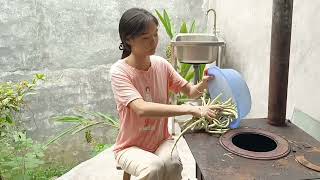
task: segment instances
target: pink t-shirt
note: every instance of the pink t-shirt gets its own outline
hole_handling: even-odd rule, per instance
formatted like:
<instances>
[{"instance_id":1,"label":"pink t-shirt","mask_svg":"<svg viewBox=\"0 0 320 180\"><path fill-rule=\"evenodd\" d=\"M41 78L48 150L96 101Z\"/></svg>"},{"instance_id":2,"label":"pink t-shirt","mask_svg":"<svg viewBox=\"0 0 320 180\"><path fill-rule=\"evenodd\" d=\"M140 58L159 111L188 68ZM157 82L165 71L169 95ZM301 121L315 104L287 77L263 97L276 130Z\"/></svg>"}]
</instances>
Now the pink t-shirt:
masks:
<instances>
[{"instance_id":1,"label":"pink t-shirt","mask_svg":"<svg viewBox=\"0 0 320 180\"><path fill-rule=\"evenodd\" d=\"M168 104L169 98L169 90L176 93L180 92L182 87L189 83L179 75L174 69L171 64L164 59L158 56L150 56L151 63L151 67L146 71L139 70L129 65L122 59L113 64L110 71L111 75L111 83L120 119L120 130L116 142L114 150L115 153L132 146L136 146L144 150L151 152L155 152L156 150L162 142L170 137L168 130L168 118L160 118L156 119L139 117L133 110L129 108L128 104L132 101L140 98L150 102L165 104Z\"/></svg>"}]
</instances>

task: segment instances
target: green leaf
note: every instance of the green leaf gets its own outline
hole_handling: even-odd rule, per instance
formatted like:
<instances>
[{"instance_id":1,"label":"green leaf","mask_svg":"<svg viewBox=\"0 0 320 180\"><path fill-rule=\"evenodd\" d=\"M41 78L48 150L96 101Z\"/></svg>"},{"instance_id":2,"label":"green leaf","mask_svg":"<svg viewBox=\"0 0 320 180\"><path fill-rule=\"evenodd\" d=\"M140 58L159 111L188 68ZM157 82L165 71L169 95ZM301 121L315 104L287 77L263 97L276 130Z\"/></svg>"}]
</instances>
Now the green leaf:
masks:
<instances>
[{"instance_id":1,"label":"green leaf","mask_svg":"<svg viewBox=\"0 0 320 180\"><path fill-rule=\"evenodd\" d=\"M8 96L10 96L14 94L14 93L13 89L9 89L5 94Z\"/></svg>"},{"instance_id":2,"label":"green leaf","mask_svg":"<svg viewBox=\"0 0 320 180\"><path fill-rule=\"evenodd\" d=\"M186 22L183 21L183 22L180 28L180 33L188 33L188 30Z\"/></svg>"},{"instance_id":3,"label":"green leaf","mask_svg":"<svg viewBox=\"0 0 320 180\"><path fill-rule=\"evenodd\" d=\"M195 31L195 27L196 29L195 25L195 21L194 19L190 28L189 33L194 33Z\"/></svg>"},{"instance_id":4,"label":"green leaf","mask_svg":"<svg viewBox=\"0 0 320 180\"><path fill-rule=\"evenodd\" d=\"M111 147L113 144L97 144L94 148L92 154L94 156L98 154L106 149Z\"/></svg>"},{"instance_id":5,"label":"green leaf","mask_svg":"<svg viewBox=\"0 0 320 180\"><path fill-rule=\"evenodd\" d=\"M166 25L165 21L163 17L158 10L155 10L157 15L164 26L165 25Z\"/></svg>"},{"instance_id":6,"label":"green leaf","mask_svg":"<svg viewBox=\"0 0 320 180\"><path fill-rule=\"evenodd\" d=\"M14 133L12 136L14 140L14 142L19 142L20 139L18 134Z\"/></svg>"},{"instance_id":7,"label":"green leaf","mask_svg":"<svg viewBox=\"0 0 320 180\"><path fill-rule=\"evenodd\" d=\"M156 10L156 12L165 29L167 33L171 40L173 36L171 32L171 29L169 29L168 24L164 18L159 12L159 11Z\"/></svg>"},{"instance_id":8,"label":"green leaf","mask_svg":"<svg viewBox=\"0 0 320 180\"><path fill-rule=\"evenodd\" d=\"M18 174L12 177L14 178L11 180L31 180L31 177L29 175L23 174Z\"/></svg>"},{"instance_id":9,"label":"green leaf","mask_svg":"<svg viewBox=\"0 0 320 180\"><path fill-rule=\"evenodd\" d=\"M185 79L189 82L194 78L194 71L192 71L187 74Z\"/></svg>"},{"instance_id":10,"label":"green leaf","mask_svg":"<svg viewBox=\"0 0 320 180\"><path fill-rule=\"evenodd\" d=\"M24 95L20 95L22 96L18 96L17 99L18 101L22 101L24 97Z\"/></svg>"},{"instance_id":11,"label":"green leaf","mask_svg":"<svg viewBox=\"0 0 320 180\"><path fill-rule=\"evenodd\" d=\"M31 157L27 157L25 160L25 165L27 169L33 169L38 167L42 164L44 164L44 161L41 160L36 158L35 156L29 156Z\"/></svg>"},{"instance_id":12,"label":"green leaf","mask_svg":"<svg viewBox=\"0 0 320 180\"><path fill-rule=\"evenodd\" d=\"M18 134L20 140L25 141L27 140L26 134L23 132L20 131L16 133Z\"/></svg>"},{"instance_id":13,"label":"green leaf","mask_svg":"<svg viewBox=\"0 0 320 180\"><path fill-rule=\"evenodd\" d=\"M45 80L45 75L43 74L38 73L37 75L36 73L36 78L40 80Z\"/></svg>"},{"instance_id":14,"label":"green leaf","mask_svg":"<svg viewBox=\"0 0 320 180\"><path fill-rule=\"evenodd\" d=\"M61 116L57 117L54 117L53 119L58 122L71 122L76 123L74 122L79 123L80 123L84 121L84 117L82 116Z\"/></svg>"},{"instance_id":15,"label":"green leaf","mask_svg":"<svg viewBox=\"0 0 320 180\"><path fill-rule=\"evenodd\" d=\"M164 8L164 13L163 11L165 21L166 21L169 32L169 36L171 40L173 37L172 31L170 18L169 17L165 9Z\"/></svg>"},{"instance_id":16,"label":"green leaf","mask_svg":"<svg viewBox=\"0 0 320 180\"><path fill-rule=\"evenodd\" d=\"M119 122L113 119L112 118L112 117L107 115L100 112L95 113L100 116L101 118L102 116L102 119L108 123L112 123L114 125L119 127Z\"/></svg>"},{"instance_id":17,"label":"green leaf","mask_svg":"<svg viewBox=\"0 0 320 180\"><path fill-rule=\"evenodd\" d=\"M13 122L13 118L11 114L7 114L5 117L5 119L8 124L12 124Z\"/></svg>"},{"instance_id":18,"label":"green leaf","mask_svg":"<svg viewBox=\"0 0 320 180\"><path fill-rule=\"evenodd\" d=\"M10 98L5 98L7 99L3 99L2 102L3 105L7 105L10 101Z\"/></svg>"},{"instance_id":19,"label":"green leaf","mask_svg":"<svg viewBox=\"0 0 320 180\"><path fill-rule=\"evenodd\" d=\"M66 135L72 132L78 128L78 127L82 125L80 124L76 124L78 125L73 126L70 128L64 131L57 136L56 136L47 142L43 147L44 148L45 148L49 145L65 136Z\"/></svg>"},{"instance_id":20,"label":"green leaf","mask_svg":"<svg viewBox=\"0 0 320 180\"><path fill-rule=\"evenodd\" d=\"M181 65L180 70L180 75L184 78L186 78L186 76L190 69L192 65L190 64L181 63L180 67Z\"/></svg>"},{"instance_id":21,"label":"green leaf","mask_svg":"<svg viewBox=\"0 0 320 180\"><path fill-rule=\"evenodd\" d=\"M200 80L202 80L204 75L204 71L206 66L205 64L201 64L199 70L200 68L200 78L199 76Z\"/></svg>"},{"instance_id":22,"label":"green leaf","mask_svg":"<svg viewBox=\"0 0 320 180\"><path fill-rule=\"evenodd\" d=\"M92 126L99 125L97 124L102 124L105 122L94 122L96 123L91 123L82 127L81 127L76 130L72 132L72 136L73 135L79 132Z\"/></svg>"}]
</instances>

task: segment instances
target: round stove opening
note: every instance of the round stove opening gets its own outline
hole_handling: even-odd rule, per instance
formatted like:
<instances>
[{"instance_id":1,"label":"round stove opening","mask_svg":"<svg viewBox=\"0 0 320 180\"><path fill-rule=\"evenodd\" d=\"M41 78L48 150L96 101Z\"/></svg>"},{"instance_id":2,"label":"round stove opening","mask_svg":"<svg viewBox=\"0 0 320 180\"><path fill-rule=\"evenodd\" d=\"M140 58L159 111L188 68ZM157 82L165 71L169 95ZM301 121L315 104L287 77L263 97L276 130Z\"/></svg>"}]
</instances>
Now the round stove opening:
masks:
<instances>
[{"instance_id":1,"label":"round stove opening","mask_svg":"<svg viewBox=\"0 0 320 180\"><path fill-rule=\"evenodd\" d=\"M258 134L252 133L242 133L235 135L232 139L232 143L236 146L240 148L248 151L259 152L268 152L273 150L277 148L277 143L272 139L266 136Z\"/></svg>"}]
</instances>

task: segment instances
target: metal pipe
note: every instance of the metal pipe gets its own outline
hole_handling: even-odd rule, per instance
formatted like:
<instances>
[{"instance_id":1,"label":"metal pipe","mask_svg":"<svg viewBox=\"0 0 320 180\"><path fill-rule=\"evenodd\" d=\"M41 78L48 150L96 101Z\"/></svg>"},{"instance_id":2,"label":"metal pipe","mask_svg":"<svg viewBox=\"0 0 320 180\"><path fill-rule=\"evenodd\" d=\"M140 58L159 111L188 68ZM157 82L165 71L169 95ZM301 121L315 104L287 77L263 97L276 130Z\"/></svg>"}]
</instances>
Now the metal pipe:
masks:
<instances>
[{"instance_id":1,"label":"metal pipe","mask_svg":"<svg viewBox=\"0 0 320 180\"><path fill-rule=\"evenodd\" d=\"M213 32L215 36L216 34L216 30L217 32L216 27L216 11L215 10L211 8L212 9L208 9L206 13L207 17L209 13L211 10L214 14L214 22L213 27L214 25Z\"/></svg>"},{"instance_id":2,"label":"metal pipe","mask_svg":"<svg viewBox=\"0 0 320 180\"><path fill-rule=\"evenodd\" d=\"M273 0L272 21L271 43L270 62L269 87L268 115L268 123L275 126L286 126L286 108L287 100L288 78L289 68L290 50L291 36L292 22L293 0Z\"/></svg>"},{"instance_id":3,"label":"metal pipe","mask_svg":"<svg viewBox=\"0 0 320 180\"><path fill-rule=\"evenodd\" d=\"M194 85L196 85L200 80L200 65L198 64L193 64L194 72L195 72L194 77Z\"/></svg>"}]
</instances>

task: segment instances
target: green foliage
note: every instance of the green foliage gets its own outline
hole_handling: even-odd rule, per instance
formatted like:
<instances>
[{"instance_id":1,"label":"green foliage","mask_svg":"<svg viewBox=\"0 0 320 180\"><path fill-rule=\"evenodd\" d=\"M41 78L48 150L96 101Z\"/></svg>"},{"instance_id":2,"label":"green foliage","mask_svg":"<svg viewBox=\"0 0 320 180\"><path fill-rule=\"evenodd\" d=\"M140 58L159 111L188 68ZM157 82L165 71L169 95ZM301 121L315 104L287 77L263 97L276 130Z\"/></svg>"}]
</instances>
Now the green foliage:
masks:
<instances>
[{"instance_id":1,"label":"green foliage","mask_svg":"<svg viewBox=\"0 0 320 180\"><path fill-rule=\"evenodd\" d=\"M15 114L21 110L25 103L25 97L33 92L38 80L44 80L46 75L42 74L36 74L32 81L33 82L23 81L17 83L9 82L1 82L0 85L0 125L4 125L6 126L14 123L14 118Z\"/></svg>"},{"instance_id":2,"label":"green foliage","mask_svg":"<svg viewBox=\"0 0 320 180\"><path fill-rule=\"evenodd\" d=\"M17 115L21 110L25 104L25 97L33 92L38 80L44 80L46 75L40 74L36 74L32 81L33 82L23 81L17 83L9 82L1 82L0 85L0 150L0 177L7 179L30 179L30 176L27 175L27 171L34 169L38 167L45 162L42 159L44 155L42 145L35 142L30 138L27 137L26 133L17 123Z\"/></svg>"},{"instance_id":3,"label":"green foliage","mask_svg":"<svg viewBox=\"0 0 320 180\"><path fill-rule=\"evenodd\" d=\"M104 150L111 147L113 144L104 144L98 143L100 144L96 144L93 148L91 155L92 156L94 156L98 154Z\"/></svg>"},{"instance_id":4,"label":"green foliage","mask_svg":"<svg viewBox=\"0 0 320 180\"><path fill-rule=\"evenodd\" d=\"M166 11L167 10L163 10L163 14L162 14L157 10L156 9L156 13L165 29L170 39L170 40L175 36L175 32L173 23L172 23L171 19ZM189 82L192 82L194 78L195 74L191 64L180 63L178 62L177 70L180 75ZM187 24L184 20L182 23L179 30L180 33L194 33L196 30L196 24L195 20L193 20L189 29ZM171 59L172 53L172 49L170 43L166 48L166 57L167 59ZM184 94L179 94L178 99L178 104L180 104L187 100L187 96L183 95ZM204 73L205 68L205 64L201 64L199 70L200 68L200 75L199 79L202 80Z\"/></svg>"},{"instance_id":5,"label":"green foliage","mask_svg":"<svg viewBox=\"0 0 320 180\"><path fill-rule=\"evenodd\" d=\"M26 133L19 131L12 130L14 131L8 131L5 138L1 138L0 145L2 147L0 151L0 165L1 171L0 169L1 175L5 178L12 179L19 178L26 179L31 178L25 173L29 170L34 169L38 167L44 163L42 159L44 155L42 145L34 142L31 138L27 138Z\"/></svg>"},{"instance_id":6,"label":"green foliage","mask_svg":"<svg viewBox=\"0 0 320 180\"><path fill-rule=\"evenodd\" d=\"M174 29L168 14L167 14L166 10L163 11L163 15L161 15L161 13L157 10L155 10L157 15L158 16L166 31L170 39L172 39L174 36Z\"/></svg>"},{"instance_id":7,"label":"green foliage","mask_svg":"<svg viewBox=\"0 0 320 180\"><path fill-rule=\"evenodd\" d=\"M70 136L78 133L84 131L84 136L87 143L92 145L92 154L93 156L99 153L105 149L111 146L113 144L103 144L96 142L89 128L93 127L104 126L112 127L117 130L120 128L119 121L115 118L110 115L99 112L92 112L80 110L77 110L79 111L74 114L76 115L64 116L58 116L53 118L56 122L69 123L75 124L74 125L62 132L57 136L50 140L46 145L47 146L52 143L66 136Z\"/></svg>"},{"instance_id":8,"label":"green foliage","mask_svg":"<svg viewBox=\"0 0 320 180\"><path fill-rule=\"evenodd\" d=\"M162 14L157 10L156 9L156 13L165 29L170 39L171 40L175 35L174 25L173 24L170 17L166 11L167 10L163 10L163 14ZM177 69L178 73L185 79L190 82L193 80L194 76L194 72L191 64L179 63ZM179 30L179 33L194 33L196 30L196 24L195 20L193 20L189 29L187 24L184 20L182 23ZM166 49L166 55L167 59L170 59L172 55L171 49L171 45L168 45ZM202 79L204 70L205 69L205 65L204 64L200 66L200 80Z\"/></svg>"},{"instance_id":9,"label":"green foliage","mask_svg":"<svg viewBox=\"0 0 320 180\"><path fill-rule=\"evenodd\" d=\"M92 154L95 155L112 145L106 144L96 143L89 129L91 127L100 125L111 126L118 130L119 128L119 123L114 117L98 112L85 112L72 116L62 116L55 119L60 122L75 124L71 127L50 140L47 144L43 145L33 141L28 135L20 123L18 123L19 115L21 111L27 103L25 100L26 97L35 93L35 89L39 80L45 80L45 75L41 74L36 74L32 81L23 81L15 83L11 82L1 82L0 85L0 162L0 179L24 180L35 179L45 180L63 175L72 168L68 167L49 164L44 162L44 151L49 147L47 146L66 135L70 135L84 131L85 131L85 137L88 143L92 144L93 147Z\"/></svg>"},{"instance_id":10,"label":"green foliage","mask_svg":"<svg viewBox=\"0 0 320 180\"><path fill-rule=\"evenodd\" d=\"M28 171L27 174L31 179L40 180L44 180L53 179L61 176L67 172L72 168L71 166L67 166L52 164L45 164L41 167L39 167L31 171Z\"/></svg>"}]
</instances>

